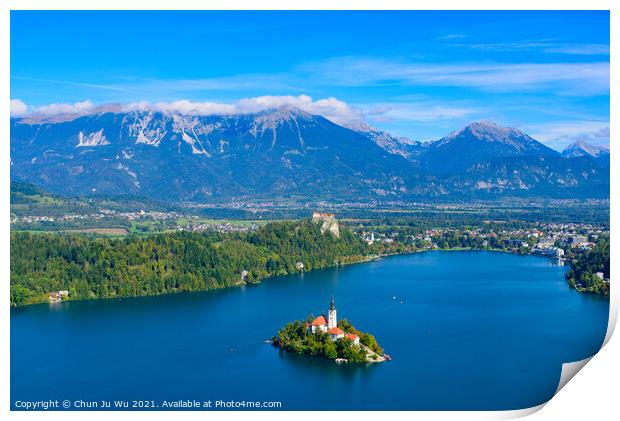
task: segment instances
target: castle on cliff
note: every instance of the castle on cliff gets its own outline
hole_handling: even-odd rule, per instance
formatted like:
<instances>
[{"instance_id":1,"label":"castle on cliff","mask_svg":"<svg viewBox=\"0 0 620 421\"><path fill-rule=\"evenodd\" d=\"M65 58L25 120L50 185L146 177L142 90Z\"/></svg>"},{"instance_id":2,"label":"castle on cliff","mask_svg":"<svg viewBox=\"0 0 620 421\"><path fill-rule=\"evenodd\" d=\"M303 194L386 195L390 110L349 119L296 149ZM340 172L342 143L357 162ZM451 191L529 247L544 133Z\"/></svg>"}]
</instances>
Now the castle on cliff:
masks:
<instances>
[{"instance_id":1,"label":"castle on cliff","mask_svg":"<svg viewBox=\"0 0 620 421\"><path fill-rule=\"evenodd\" d=\"M323 213L315 211L312 215L312 221L317 223L321 223L321 233L324 233L328 231L335 235L338 239L340 235L339 230L339 225L334 213Z\"/></svg>"}]
</instances>

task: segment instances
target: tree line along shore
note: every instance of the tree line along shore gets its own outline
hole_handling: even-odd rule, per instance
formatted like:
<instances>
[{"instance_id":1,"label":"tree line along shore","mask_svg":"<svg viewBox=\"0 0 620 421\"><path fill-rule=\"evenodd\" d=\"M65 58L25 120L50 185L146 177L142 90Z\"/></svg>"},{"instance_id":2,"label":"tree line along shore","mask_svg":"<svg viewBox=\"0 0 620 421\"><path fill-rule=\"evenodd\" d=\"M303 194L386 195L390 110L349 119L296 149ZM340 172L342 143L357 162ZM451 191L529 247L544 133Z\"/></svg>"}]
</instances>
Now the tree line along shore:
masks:
<instances>
[{"instance_id":1,"label":"tree line along shore","mask_svg":"<svg viewBox=\"0 0 620 421\"><path fill-rule=\"evenodd\" d=\"M360 238L345 230L337 237L329 233L322 233L320 225L307 220L270 223L256 230L245 233L198 233L182 232L139 237L112 238L73 234L57 234L12 232L11 237L11 304L15 306L49 301L51 291L67 291L66 299L91 299L145 296L180 292L203 291L233 286L245 283L255 283L267 277L287 274L366 260L372 253L371 248Z\"/></svg>"},{"instance_id":2,"label":"tree line along shore","mask_svg":"<svg viewBox=\"0 0 620 421\"><path fill-rule=\"evenodd\" d=\"M343 226L338 237L329 232L322 232L321 225L308 220L274 222L247 232L222 233L218 232L181 232L157 234L145 237L112 237L67 233L43 233L11 232L11 258L10 301L12 306L18 306L46 302L56 294L58 300L94 299L144 296L217 289L248 283L257 283L264 278L365 261L383 255L419 251L394 244L370 244ZM609 238L603 236L594 249L579 258L571 261L572 270L567 273L568 284L582 292L609 295L609 283L601 280L600 273L609 278ZM475 250L474 244L465 244Z\"/></svg>"}]
</instances>

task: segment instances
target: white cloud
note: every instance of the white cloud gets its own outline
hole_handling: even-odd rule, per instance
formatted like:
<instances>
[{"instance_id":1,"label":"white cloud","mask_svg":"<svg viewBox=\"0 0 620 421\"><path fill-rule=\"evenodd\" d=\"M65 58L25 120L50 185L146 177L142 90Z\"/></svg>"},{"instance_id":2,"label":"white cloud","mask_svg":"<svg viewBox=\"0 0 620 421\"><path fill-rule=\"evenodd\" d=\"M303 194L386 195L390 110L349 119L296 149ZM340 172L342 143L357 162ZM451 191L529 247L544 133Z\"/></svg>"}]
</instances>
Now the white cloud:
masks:
<instances>
[{"instance_id":1,"label":"white cloud","mask_svg":"<svg viewBox=\"0 0 620 421\"><path fill-rule=\"evenodd\" d=\"M428 103L423 102L419 103L405 103L383 104L376 105L364 113L370 119L377 122L382 122L400 120L422 122L427 122L441 120L449 120L460 119L471 115L477 112L477 110L469 107L462 106L453 106L446 104Z\"/></svg>"},{"instance_id":2,"label":"white cloud","mask_svg":"<svg viewBox=\"0 0 620 421\"><path fill-rule=\"evenodd\" d=\"M610 46L605 44L567 44L563 45L551 46L545 49L545 52L550 53L564 54L571 55L610 55Z\"/></svg>"},{"instance_id":3,"label":"white cloud","mask_svg":"<svg viewBox=\"0 0 620 421\"><path fill-rule=\"evenodd\" d=\"M26 77L17 75L11 75L11 79L15 79L20 80L37 83L52 84L57 84L70 86L74 86L84 88L93 88L97 89L113 91L122 92L131 92L131 91L122 86L100 84L86 83L73 81L46 79Z\"/></svg>"},{"instance_id":4,"label":"white cloud","mask_svg":"<svg viewBox=\"0 0 620 421\"><path fill-rule=\"evenodd\" d=\"M186 100L181 100L170 102L157 102L152 104L146 101L134 102L115 106L109 105L96 106L90 101L79 102L74 104L58 103L30 108L30 116L53 117L66 115L73 116L108 111L124 112L135 111L154 111L187 115L203 116L221 114L227 115L240 114L250 114L286 106L297 108L311 114L320 115L340 125L355 128L361 128L365 127L364 111L332 97L316 100L306 95L288 96L263 96L241 99L232 103L212 102L197 102ZM23 109L28 108L22 101Z\"/></svg>"},{"instance_id":5,"label":"white cloud","mask_svg":"<svg viewBox=\"0 0 620 421\"><path fill-rule=\"evenodd\" d=\"M565 121L563 122L554 122L537 125L525 126L524 130L534 138L558 150L562 150L570 144L578 140L585 141L592 144L602 146L610 146L610 130L609 121Z\"/></svg>"},{"instance_id":6,"label":"white cloud","mask_svg":"<svg viewBox=\"0 0 620 421\"><path fill-rule=\"evenodd\" d=\"M29 106L19 99L11 100L11 116L26 116L35 121L61 121L83 115L104 112L150 111L195 116L247 114L257 113L283 107L293 107L315 115L320 115L337 124L355 129L364 130L370 127L368 122L381 126L414 122L420 125L435 125L450 121L466 124L467 120L480 117L480 113L487 114L485 110L472 107L465 103L442 103L420 99L404 102L382 103L350 104L333 97L324 98L315 100L307 95L286 95L282 96L262 96L240 99L231 103L217 102L200 102L185 100L151 103L144 101L121 104L95 105L89 100L72 104L58 103L35 107ZM562 121L523 127L524 131L551 147L561 149L576 140L580 139L599 145L609 144L609 121L576 121Z\"/></svg>"},{"instance_id":7,"label":"white cloud","mask_svg":"<svg viewBox=\"0 0 620 421\"><path fill-rule=\"evenodd\" d=\"M551 92L572 95L592 95L609 94L609 62L569 63L480 64L433 64L369 58L343 57L305 66L303 70L323 84L354 87L365 86L413 85L418 86L444 86L473 88L485 91L504 92Z\"/></svg>"},{"instance_id":8,"label":"white cloud","mask_svg":"<svg viewBox=\"0 0 620 421\"><path fill-rule=\"evenodd\" d=\"M89 100L85 100L87 101L77 102L73 104L63 103L54 103L47 105L37 107L33 108L32 114L37 114L47 116L56 116L66 114L86 114L90 113L94 111L95 105Z\"/></svg>"},{"instance_id":9,"label":"white cloud","mask_svg":"<svg viewBox=\"0 0 620 421\"><path fill-rule=\"evenodd\" d=\"M11 99L10 104L10 116L13 117L19 117L27 114L28 110L28 106L22 101L19 99Z\"/></svg>"},{"instance_id":10,"label":"white cloud","mask_svg":"<svg viewBox=\"0 0 620 421\"><path fill-rule=\"evenodd\" d=\"M492 43L448 44L455 47L462 47L484 51L504 52L525 51L535 51L544 53L573 55L609 55L610 49L609 45L592 43L590 44L581 44L559 43L543 41L530 42L529 40L523 42L501 43Z\"/></svg>"},{"instance_id":11,"label":"white cloud","mask_svg":"<svg viewBox=\"0 0 620 421\"><path fill-rule=\"evenodd\" d=\"M305 92L308 86L338 87L425 86L442 86L473 89L491 92L515 92L548 93L585 96L609 94L610 65L607 56L598 61L580 62L516 63L458 63L452 62L434 63L388 58L350 56L333 58L296 66L284 73L267 73L241 74L202 79L147 79L139 78L109 85L64 81L21 78L21 79L132 93L133 97L148 97L154 93L163 97L183 97L185 93L225 91L280 92ZM549 53L575 55L609 55L609 46L605 44L562 44L542 41L538 42L471 44L451 44L469 48L498 51L524 51L533 50ZM459 34L452 34L453 39Z\"/></svg>"},{"instance_id":12,"label":"white cloud","mask_svg":"<svg viewBox=\"0 0 620 421\"><path fill-rule=\"evenodd\" d=\"M452 33L454 34L448 34L437 37L437 40L447 40L460 39L465 38L465 35L456 33Z\"/></svg>"},{"instance_id":13,"label":"white cloud","mask_svg":"<svg viewBox=\"0 0 620 421\"><path fill-rule=\"evenodd\" d=\"M187 100L182 100L171 102L159 102L152 104L145 102L132 103L122 106L122 110L126 111L137 110L148 110L189 115L203 116L221 114L227 115L240 114L251 114L286 106L297 108L311 114L320 115L338 124L356 128L364 127L364 112L333 97L316 100L307 95L289 96L263 96L243 99L230 103L208 102L195 102Z\"/></svg>"},{"instance_id":14,"label":"white cloud","mask_svg":"<svg viewBox=\"0 0 620 421\"><path fill-rule=\"evenodd\" d=\"M219 91L241 91L269 89L271 91L286 91L290 92L299 90L295 85L300 81L288 74L240 74L235 75L202 79L140 79L119 84L113 85L114 88L130 92L148 94L155 92L162 94L176 94L184 92L189 92L194 93L198 92Z\"/></svg>"},{"instance_id":15,"label":"white cloud","mask_svg":"<svg viewBox=\"0 0 620 421\"><path fill-rule=\"evenodd\" d=\"M200 115L202 116L218 114L235 114L235 107L230 104L206 102L194 102L186 100L180 100L168 103L164 102L157 102L149 108L152 110L167 113L175 113L187 115Z\"/></svg>"}]
</instances>

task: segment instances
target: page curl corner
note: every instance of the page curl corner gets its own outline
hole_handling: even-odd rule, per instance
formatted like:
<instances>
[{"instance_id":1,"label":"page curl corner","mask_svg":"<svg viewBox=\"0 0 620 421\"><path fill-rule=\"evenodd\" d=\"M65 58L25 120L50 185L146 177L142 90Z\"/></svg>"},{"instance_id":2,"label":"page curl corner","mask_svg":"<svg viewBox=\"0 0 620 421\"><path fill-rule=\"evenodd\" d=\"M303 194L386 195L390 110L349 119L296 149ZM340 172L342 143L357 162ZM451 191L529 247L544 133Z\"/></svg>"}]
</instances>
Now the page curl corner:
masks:
<instances>
[{"instance_id":1,"label":"page curl corner","mask_svg":"<svg viewBox=\"0 0 620 421\"><path fill-rule=\"evenodd\" d=\"M592 356L585 359L578 361L566 363L563 364L560 378L558 386L554 394L554 396L558 394L563 387L593 358Z\"/></svg>"}]
</instances>

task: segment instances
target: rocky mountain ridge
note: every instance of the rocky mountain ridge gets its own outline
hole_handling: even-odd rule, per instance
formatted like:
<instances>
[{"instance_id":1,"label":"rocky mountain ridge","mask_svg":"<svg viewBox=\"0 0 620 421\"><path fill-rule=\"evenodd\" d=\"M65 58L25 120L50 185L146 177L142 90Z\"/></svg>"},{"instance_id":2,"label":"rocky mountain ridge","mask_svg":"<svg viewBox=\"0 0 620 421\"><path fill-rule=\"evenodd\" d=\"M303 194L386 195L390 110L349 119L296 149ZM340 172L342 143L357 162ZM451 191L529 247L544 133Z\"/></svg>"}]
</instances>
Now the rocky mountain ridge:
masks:
<instances>
[{"instance_id":1,"label":"rocky mountain ridge","mask_svg":"<svg viewBox=\"0 0 620 421\"><path fill-rule=\"evenodd\" d=\"M446 198L450 199L491 198L504 196L579 197L609 197L609 171L596 160L585 157L569 159L516 129L505 128L489 122L476 122L435 142L427 143L394 136L374 129L356 131L335 124L325 118L290 107L282 107L258 113L198 116L143 110L120 112L109 107L95 114L62 117L52 121L34 116L11 119L11 174L14 179L29 182L62 194L137 194L165 201L206 201L233 198L311 198L345 200L365 198L426 199Z\"/></svg>"}]
</instances>

